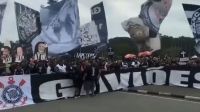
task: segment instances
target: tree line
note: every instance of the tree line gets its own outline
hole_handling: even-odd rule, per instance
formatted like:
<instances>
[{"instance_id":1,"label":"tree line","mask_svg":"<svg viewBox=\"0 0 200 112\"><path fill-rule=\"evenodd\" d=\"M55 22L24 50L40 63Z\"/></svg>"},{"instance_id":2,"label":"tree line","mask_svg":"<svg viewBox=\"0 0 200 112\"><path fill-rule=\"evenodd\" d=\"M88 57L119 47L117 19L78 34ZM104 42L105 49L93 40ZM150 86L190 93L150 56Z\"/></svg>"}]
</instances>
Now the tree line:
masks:
<instances>
[{"instance_id":1,"label":"tree line","mask_svg":"<svg viewBox=\"0 0 200 112\"><path fill-rule=\"evenodd\" d=\"M161 35L161 50L155 52L154 55L162 57L166 56L175 57L179 57L181 51L185 51L188 55L189 56L198 55L196 51L195 50L195 41L194 39L190 37L186 37L182 36L177 38L165 35ZM113 51L114 51L116 56L121 57L128 53L134 54L138 54L138 50L136 45L133 39L132 39L128 37L114 37L116 38L109 39L109 46L112 47Z\"/></svg>"}]
</instances>

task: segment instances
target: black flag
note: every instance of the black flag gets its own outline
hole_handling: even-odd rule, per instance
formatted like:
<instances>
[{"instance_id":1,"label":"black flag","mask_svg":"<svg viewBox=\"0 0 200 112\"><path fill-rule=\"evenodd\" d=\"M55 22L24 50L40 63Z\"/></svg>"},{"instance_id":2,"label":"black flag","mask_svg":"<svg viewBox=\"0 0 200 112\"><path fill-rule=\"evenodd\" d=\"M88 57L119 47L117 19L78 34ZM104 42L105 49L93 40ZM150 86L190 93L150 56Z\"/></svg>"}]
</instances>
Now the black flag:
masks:
<instances>
[{"instance_id":1,"label":"black flag","mask_svg":"<svg viewBox=\"0 0 200 112\"><path fill-rule=\"evenodd\" d=\"M39 35L40 31L39 12L28 7L21 4L15 2L15 7L16 17L18 33L20 42L27 43L25 44L30 44L33 39L38 35Z\"/></svg>"},{"instance_id":2,"label":"black flag","mask_svg":"<svg viewBox=\"0 0 200 112\"><path fill-rule=\"evenodd\" d=\"M196 42L196 50L199 54L200 52L200 5L184 4L183 3L183 7L187 18L192 30L194 37L194 38Z\"/></svg>"},{"instance_id":3,"label":"black flag","mask_svg":"<svg viewBox=\"0 0 200 112\"><path fill-rule=\"evenodd\" d=\"M108 34L107 27L105 12L103 2L100 3L95 5L91 8L91 19L96 23L98 30L99 35L100 37L101 43L107 43Z\"/></svg>"}]
</instances>

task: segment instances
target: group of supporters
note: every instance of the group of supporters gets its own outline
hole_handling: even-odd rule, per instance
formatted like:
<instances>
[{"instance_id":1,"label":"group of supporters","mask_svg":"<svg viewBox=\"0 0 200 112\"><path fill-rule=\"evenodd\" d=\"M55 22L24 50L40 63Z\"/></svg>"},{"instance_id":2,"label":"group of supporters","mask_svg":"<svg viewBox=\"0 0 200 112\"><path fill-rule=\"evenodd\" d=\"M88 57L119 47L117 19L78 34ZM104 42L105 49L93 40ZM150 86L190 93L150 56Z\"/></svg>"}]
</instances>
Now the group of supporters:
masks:
<instances>
[{"instance_id":1,"label":"group of supporters","mask_svg":"<svg viewBox=\"0 0 200 112\"><path fill-rule=\"evenodd\" d=\"M21 62L8 63L4 64L2 62L2 65L6 65L5 66L1 68L1 76L16 75L43 75L56 75L58 74L63 75L67 75L73 79L75 87L76 87L76 96L80 96L81 89L83 86L85 90L87 94L91 93L93 95L99 93L99 82L98 82L101 72L105 72L112 66L107 64L108 63L106 60L102 59L96 59L84 60L76 59L50 58L47 60L36 60L32 58L29 61L25 60ZM112 72L113 71L115 71L114 69L119 70L121 65L120 65L117 61L112 63L113 68ZM95 90L93 89L96 88Z\"/></svg>"},{"instance_id":2,"label":"group of supporters","mask_svg":"<svg viewBox=\"0 0 200 112\"><path fill-rule=\"evenodd\" d=\"M181 63L179 58L175 58L167 57L163 58L151 56L137 57L133 58L129 58L121 60L111 59L106 58L86 59L84 59L86 60L69 57L71 58L66 57L58 58L48 58L48 48L46 44L42 42L40 42L35 46L37 46L32 57L28 59L24 56L24 52L22 47L18 47L17 46L15 55L11 55L11 51L10 47L6 46L5 47L1 49L2 54L1 52L0 74L1 76L16 75L20 75L29 74L33 75L35 74L39 75L58 74L68 75L73 79L75 87L76 87L76 96L79 96L82 86L85 89L87 94L91 93L93 96L95 93L99 93L99 78L103 71L104 72L111 72L120 73L121 68L122 69L135 68L142 68L162 66L178 66L182 65L192 67L200 67L200 60L198 57L192 58Z\"/></svg>"},{"instance_id":3,"label":"group of supporters","mask_svg":"<svg viewBox=\"0 0 200 112\"><path fill-rule=\"evenodd\" d=\"M167 56L163 58L159 57L147 56L149 57L141 57L133 59L127 59L127 61L123 61L122 64L122 68L134 67L135 68L141 68L156 67L160 66L171 67L178 67L182 66L189 67L200 67L200 58L196 57L187 58L183 58L167 57Z\"/></svg>"}]
</instances>

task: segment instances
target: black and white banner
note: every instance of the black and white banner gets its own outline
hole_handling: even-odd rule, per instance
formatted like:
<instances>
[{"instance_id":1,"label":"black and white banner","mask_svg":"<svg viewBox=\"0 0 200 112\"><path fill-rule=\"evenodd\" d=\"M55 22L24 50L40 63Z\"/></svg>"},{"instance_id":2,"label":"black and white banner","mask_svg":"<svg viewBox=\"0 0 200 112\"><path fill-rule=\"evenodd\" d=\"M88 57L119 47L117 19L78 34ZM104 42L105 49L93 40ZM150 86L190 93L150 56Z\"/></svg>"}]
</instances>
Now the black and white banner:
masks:
<instances>
[{"instance_id":1,"label":"black and white banner","mask_svg":"<svg viewBox=\"0 0 200 112\"><path fill-rule=\"evenodd\" d=\"M100 37L99 35L97 26L94 21L87 23L82 26L81 25L80 31L81 39L80 37L79 41L81 45L81 48L77 51L75 52L74 57L81 59L94 59L96 57L97 53L98 43L100 43L101 42Z\"/></svg>"},{"instance_id":2,"label":"black and white banner","mask_svg":"<svg viewBox=\"0 0 200 112\"><path fill-rule=\"evenodd\" d=\"M51 75L35 75L31 76L32 84L31 83L32 89L32 93L34 102L36 103L49 101L61 99L69 97L73 97L75 92L75 90L72 78L65 74L53 74Z\"/></svg>"},{"instance_id":3,"label":"black and white banner","mask_svg":"<svg viewBox=\"0 0 200 112\"><path fill-rule=\"evenodd\" d=\"M84 48L84 51L81 52L78 52L73 56L80 59L86 60L85 59L95 59L96 58L96 54L90 51L94 51L96 49L91 47L86 47L86 48ZM88 51L88 53L86 53ZM83 49L82 49L83 50ZM87 51L86 51L87 50Z\"/></svg>"},{"instance_id":4,"label":"black and white banner","mask_svg":"<svg viewBox=\"0 0 200 112\"><path fill-rule=\"evenodd\" d=\"M196 50L199 54L200 52L200 5L187 4L183 4L183 7L188 21L191 27L194 37L194 38L196 42Z\"/></svg>"},{"instance_id":5,"label":"black and white banner","mask_svg":"<svg viewBox=\"0 0 200 112\"><path fill-rule=\"evenodd\" d=\"M6 0L2 0L1 2L0 0L0 33L1 35L2 23L3 19L5 10L6 9L7 1Z\"/></svg>"},{"instance_id":6,"label":"black and white banner","mask_svg":"<svg viewBox=\"0 0 200 112\"><path fill-rule=\"evenodd\" d=\"M15 8L17 24L18 33L20 41L27 44L30 44L33 39L38 35L39 35L40 31L39 14L39 12L30 8L19 3L15 2Z\"/></svg>"},{"instance_id":7,"label":"black and white banner","mask_svg":"<svg viewBox=\"0 0 200 112\"><path fill-rule=\"evenodd\" d=\"M54 100L65 99L69 97L73 97L75 94L75 89L73 80L70 74L55 74L47 75L26 75L10 76L0 77L0 110L1 110L38 103L42 102L46 102ZM100 77L99 82L100 93L108 92L112 92L117 90L130 88L147 85L166 85L173 86L188 87L193 88L200 89L200 72L199 68L192 68L184 66L176 67L164 67L160 67L144 68L132 69L128 69L122 70L117 73L107 72L103 72ZM85 95L85 92L82 88L81 95Z\"/></svg>"}]
</instances>

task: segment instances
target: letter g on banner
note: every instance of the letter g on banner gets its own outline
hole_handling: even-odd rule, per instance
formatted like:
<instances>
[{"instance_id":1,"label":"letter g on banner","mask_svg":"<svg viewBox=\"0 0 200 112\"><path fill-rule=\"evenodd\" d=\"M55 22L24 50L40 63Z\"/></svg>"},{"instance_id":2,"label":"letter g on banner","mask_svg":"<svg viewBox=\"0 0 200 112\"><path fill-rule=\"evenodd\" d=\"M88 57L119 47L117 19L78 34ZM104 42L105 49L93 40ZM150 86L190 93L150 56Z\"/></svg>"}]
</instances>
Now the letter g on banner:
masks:
<instances>
[{"instance_id":1,"label":"letter g on banner","mask_svg":"<svg viewBox=\"0 0 200 112\"><path fill-rule=\"evenodd\" d=\"M73 83L72 80L68 79L64 79L60 80L57 80L46 82L40 85L39 90L40 98L46 101L56 100L64 97L73 97L75 90L76 89L72 88L73 84L72 86Z\"/></svg>"},{"instance_id":2,"label":"letter g on banner","mask_svg":"<svg viewBox=\"0 0 200 112\"><path fill-rule=\"evenodd\" d=\"M44 102L54 100L70 97L74 96L75 88L74 90L73 80L68 75L60 74L54 74L50 75L32 75L31 78L31 83L32 93L33 101L36 103Z\"/></svg>"}]
</instances>

